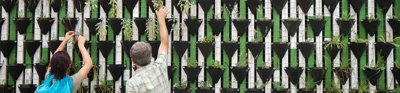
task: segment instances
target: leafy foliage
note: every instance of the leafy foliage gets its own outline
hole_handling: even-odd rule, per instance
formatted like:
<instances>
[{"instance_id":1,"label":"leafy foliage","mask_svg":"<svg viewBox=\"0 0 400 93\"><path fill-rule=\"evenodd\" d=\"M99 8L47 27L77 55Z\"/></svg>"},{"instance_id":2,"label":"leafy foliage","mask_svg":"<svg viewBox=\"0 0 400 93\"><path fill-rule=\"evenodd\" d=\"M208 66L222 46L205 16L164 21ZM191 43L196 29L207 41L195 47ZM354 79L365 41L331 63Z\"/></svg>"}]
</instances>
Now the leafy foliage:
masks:
<instances>
[{"instance_id":1,"label":"leafy foliage","mask_svg":"<svg viewBox=\"0 0 400 93\"><path fill-rule=\"evenodd\" d=\"M212 67L219 69L224 69L224 65L226 65L226 64L225 62L222 66L220 63L221 62L216 60L211 62L213 63Z\"/></svg>"},{"instance_id":2,"label":"leafy foliage","mask_svg":"<svg viewBox=\"0 0 400 93\"><path fill-rule=\"evenodd\" d=\"M174 85L175 88L178 89L186 89L188 87L188 83L186 81L183 81L179 82L175 84Z\"/></svg>"},{"instance_id":3,"label":"leafy foliage","mask_svg":"<svg viewBox=\"0 0 400 93\"><path fill-rule=\"evenodd\" d=\"M192 5L193 5L190 1L186 0L188 1L182 0L180 0L178 4L178 5L182 10L183 11L187 14L185 15L189 15L189 10L191 6Z\"/></svg>"},{"instance_id":4,"label":"leafy foliage","mask_svg":"<svg viewBox=\"0 0 400 93\"><path fill-rule=\"evenodd\" d=\"M96 24L97 28L95 29L98 31L97 34L99 37L99 39L104 41L105 40L106 40L107 31L106 26L107 28L106 22L100 22Z\"/></svg>"},{"instance_id":5,"label":"leafy foliage","mask_svg":"<svg viewBox=\"0 0 400 93\"><path fill-rule=\"evenodd\" d=\"M274 90L281 91L287 89L283 87L281 83L282 82L272 82L273 88Z\"/></svg>"},{"instance_id":6,"label":"leafy foliage","mask_svg":"<svg viewBox=\"0 0 400 93\"><path fill-rule=\"evenodd\" d=\"M243 57L244 57L244 59L238 62L236 66L238 68L246 68L248 65L247 57L247 53L245 52L243 52L238 56Z\"/></svg>"},{"instance_id":7,"label":"leafy foliage","mask_svg":"<svg viewBox=\"0 0 400 93\"><path fill-rule=\"evenodd\" d=\"M208 82L204 81L200 81L202 82L199 82L199 88L202 89L211 89L212 87L212 85Z\"/></svg>"},{"instance_id":8,"label":"leafy foliage","mask_svg":"<svg viewBox=\"0 0 400 93\"><path fill-rule=\"evenodd\" d=\"M117 11L117 4L116 0L110 0L109 4L111 5L111 10L110 8L111 16L112 17L116 17Z\"/></svg>"},{"instance_id":9,"label":"leafy foliage","mask_svg":"<svg viewBox=\"0 0 400 93\"><path fill-rule=\"evenodd\" d=\"M214 36L211 34L207 34L209 35L205 36L205 38L201 40L200 39L200 43L213 43L214 41Z\"/></svg>"},{"instance_id":10,"label":"leafy foliage","mask_svg":"<svg viewBox=\"0 0 400 93\"><path fill-rule=\"evenodd\" d=\"M196 68L198 63L197 60L189 60L188 56L187 58L186 56L185 59L187 63L187 67L190 68Z\"/></svg>"},{"instance_id":11,"label":"leafy foliage","mask_svg":"<svg viewBox=\"0 0 400 93\"><path fill-rule=\"evenodd\" d=\"M331 41L328 42L325 46L325 48L330 48L335 47L339 49L340 49L344 46L341 42L340 40L340 36L337 36L333 37Z\"/></svg>"},{"instance_id":12,"label":"leafy foliage","mask_svg":"<svg viewBox=\"0 0 400 93\"><path fill-rule=\"evenodd\" d=\"M147 34L147 38L151 41L157 40L156 39L159 33L158 30L159 30L157 26L158 26L157 24L157 20L156 22L155 18L149 18L146 23L146 30L145 30Z\"/></svg>"},{"instance_id":13,"label":"leafy foliage","mask_svg":"<svg viewBox=\"0 0 400 93\"><path fill-rule=\"evenodd\" d=\"M155 10L159 10L157 9L164 7L164 6L163 2L164 4L163 0L152 0L153 4L153 8L154 6Z\"/></svg>"},{"instance_id":14,"label":"leafy foliage","mask_svg":"<svg viewBox=\"0 0 400 93\"><path fill-rule=\"evenodd\" d=\"M125 18L122 23L123 24L122 28L124 36L125 37L129 40L132 40L132 33L133 35L132 26L132 20L128 18Z\"/></svg>"}]
</instances>

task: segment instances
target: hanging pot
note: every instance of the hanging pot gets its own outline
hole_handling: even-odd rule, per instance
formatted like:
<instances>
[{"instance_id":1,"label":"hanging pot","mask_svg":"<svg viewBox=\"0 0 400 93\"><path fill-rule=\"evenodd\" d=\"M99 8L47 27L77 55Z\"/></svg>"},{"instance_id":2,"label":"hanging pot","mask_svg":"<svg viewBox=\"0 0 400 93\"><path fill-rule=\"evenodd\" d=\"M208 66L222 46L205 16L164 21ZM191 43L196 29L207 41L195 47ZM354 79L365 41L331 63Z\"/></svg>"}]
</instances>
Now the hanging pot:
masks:
<instances>
[{"instance_id":1,"label":"hanging pot","mask_svg":"<svg viewBox=\"0 0 400 93\"><path fill-rule=\"evenodd\" d=\"M0 85L0 92L3 93L12 93L15 88L13 87L15 86L9 85Z\"/></svg>"},{"instance_id":2,"label":"hanging pot","mask_svg":"<svg viewBox=\"0 0 400 93\"><path fill-rule=\"evenodd\" d=\"M252 54L254 58L257 58L259 54L263 51L265 44L261 42L247 42L246 44L248 51L249 49Z\"/></svg>"},{"instance_id":3,"label":"hanging pot","mask_svg":"<svg viewBox=\"0 0 400 93\"><path fill-rule=\"evenodd\" d=\"M145 18L135 18L134 21L138 30L139 33L137 34L141 35L145 34L147 20L149 19Z\"/></svg>"},{"instance_id":4,"label":"hanging pot","mask_svg":"<svg viewBox=\"0 0 400 93\"><path fill-rule=\"evenodd\" d=\"M236 67L232 67L231 70L234 76L238 83L239 83L243 82L248 75L249 68L248 67L242 68Z\"/></svg>"},{"instance_id":5,"label":"hanging pot","mask_svg":"<svg viewBox=\"0 0 400 93\"><path fill-rule=\"evenodd\" d=\"M240 45L236 42L223 42L221 45L222 48L228 56L230 59L233 55L238 49Z\"/></svg>"},{"instance_id":6,"label":"hanging pot","mask_svg":"<svg viewBox=\"0 0 400 93\"><path fill-rule=\"evenodd\" d=\"M186 19L185 22L187 29L190 35L197 35L199 28L203 20L201 19Z\"/></svg>"},{"instance_id":7,"label":"hanging pot","mask_svg":"<svg viewBox=\"0 0 400 93\"><path fill-rule=\"evenodd\" d=\"M91 35L93 36L97 34L97 30L96 30L98 26L98 25L102 20L98 18L86 18L85 22L88 28Z\"/></svg>"},{"instance_id":8,"label":"hanging pot","mask_svg":"<svg viewBox=\"0 0 400 93\"><path fill-rule=\"evenodd\" d=\"M3 54L4 57L9 58L10 55L12 50L14 50L15 45L16 47L17 42L16 41L8 40L3 40L5 41L1 40L0 43L0 50Z\"/></svg>"},{"instance_id":9,"label":"hanging pot","mask_svg":"<svg viewBox=\"0 0 400 93\"><path fill-rule=\"evenodd\" d=\"M335 67L333 70L339 79L341 85L345 84L350 76L351 72L351 68L343 68Z\"/></svg>"},{"instance_id":10,"label":"hanging pot","mask_svg":"<svg viewBox=\"0 0 400 93\"><path fill-rule=\"evenodd\" d=\"M211 76L213 85L214 85L219 81L223 74L224 70L224 69L217 68L210 66L211 67L207 67L207 71L210 75Z\"/></svg>"},{"instance_id":11,"label":"hanging pot","mask_svg":"<svg viewBox=\"0 0 400 93\"><path fill-rule=\"evenodd\" d=\"M183 69L187 76L187 80L191 83L193 83L197 82L198 76L202 68L203 67L198 66L194 68L188 67L189 66L184 66L184 68Z\"/></svg>"},{"instance_id":12,"label":"hanging pot","mask_svg":"<svg viewBox=\"0 0 400 93\"><path fill-rule=\"evenodd\" d=\"M85 0L73 0L74 6L75 8L78 12L82 13L83 9L84 11L85 4Z\"/></svg>"},{"instance_id":13,"label":"hanging pot","mask_svg":"<svg viewBox=\"0 0 400 93\"><path fill-rule=\"evenodd\" d=\"M34 40L32 41L24 41L24 46L27 51L29 55L29 56L33 58L34 55L41 44L41 41L39 40Z\"/></svg>"},{"instance_id":14,"label":"hanging pot","mask_svg":"<svg viewBox=\"0 0 400 93\"><path fill-rule=\"evenodd\" d=\"M289 0L271 0L271 4L273 9L276 11L277 11L278 14L282 14L282 10L284 6L285 6L288 1Z\"/></svg>"},{"instance_id":15,"label":"hanging pot","mask_svg":"<svg viewBox=\"0 0 400 93\"><path fill-rule=\"evenodd\" d=\"M360 59L362 55L367 48L367 44L365 43L361 43L351 42L349 46L352 51L352 52L357 59L360 60L362 59Z\"/></svg>"},{"instance_id":16,"label":"hanging pot","mask_svg":"<svg viewBox=\"0 0 400 93\"><path fill-rule=\"evenodd\" d=\"M41 30L42 35L43 34L46 34L50 31L54 21L54 18L38 18L37 21L39 26Z\"/></svg>"},{"instance_id":17,"label":"hanging pot","mask_svg":"<svg viewBox=\"0 0 400 93\"><path fill-rule=\"evenodd\" d=\"M316 1L312 0L298 0L296 1L298 6L300 6L300 9L304 12L302 13L307 14L310 8L314 3Z\"/></svg>"},{"instance_id":18,"label":"hanging pot","mask_svg":"<svg viewBox=\"0 0 400 93\"><path fill-rule=\"evenodd\" d=\"M168 73L168 77L170 80L175 72L176 68L177 67L172 66L168 66L168 70L167 68Z\"/></svg>"},{"instance_id":19,"label":"hanging pot","mask_svg":"<svg viewBox=\"0 0 400 93\"><path fill-rule=\"evenodd\" d=\"M108 69L110 72L112 76L114 81L118 81L122 75L124 71L125 67L123 64L108 64Z\"/></svg>"},{"instance_id":20,"label":"hanging pot","mask_svg":"<svg viewBox=\"0 0 400 93\"><path fill-rule=\"evenodd\" d=\"M62 2L61 0L52 0L51 5L50 5L52 8L54 12L59 12L60 10L60 8L62 5L61 6Z\"/></svg>"},{"instance_id":21,"label":"hanging pot","mask_svg":"<svg viewBox=\"0 0 400 93\"><path fill-rule=\"evenodd\" d=\"M246 3L248 8L250 9L251 13L256 14L257 13L257 9L260 7L258 6L264 2L264 0L247 0Z\"/></svg>"},{"instance_id":22,"label":"hanging pot","mask_svg":"<svg viewBox=\"0 0 400 93\"><path fill-rule=\"evenodd\" d=\"M76 18L63 18L61 21L62 25L64 26L66 30L70 31L74 31L77 23L78 21L78 19Z\"/></svg>"},{"instance_id":23,"label":"hanging pot","mask_svg":"<svg viewBox=\"0 0 400 93\"><path fill-rule=\"evenodd\" d=\"M157 58L159 46L160 46L160 41L146 41L151 45L152 49L152 56L155 58Z\"/></svg>"},{"instance_id":24,"label":"hanging pot","mask_svg":"<svg viewBox=\"0 0 400 93\"><path fill-rule=\"evenodd\" d=\"M20 34L25 34L27 31L27 27L30 25L31 21L29 18L15 18L14 20L15 26L18 28L16 28Z\"/></svg>"},{"instance_id":25,"label":"hanging pot","mask_svg":"<svg viewBox=\"0 0 400 93\"><path fill-rule=\"evenodd\" d=\"M197 1L203 10L205 14L206 13L210 10L210 9L212 6L214 2L214 0L197 0Z\"/></svg>"},{"instance_id":26,"label":"hanging pot","mask_svg":"<svg viewBox=\"0 0 400 93\"><path fill-rule=\"evenodd\" d=\"M272 48L280 59L282 59L286 53L286 52L289 48L289 46L287 42L283 43L274 43L272 44Z\"/></svg>"},{"instance_id":27,"label":"hanging pot","mask_svg":"<svg viewBox=\"0 0 400 93\"><path fill-rule=\"evenodd\" d=\"M347 1L349 2L353 9L357 14L359 14L362 6L364 4L365 0L351 0Z\"/></svg>"},{"instance_id":28,"label":"hanging pot","mask_svg":"<svg viewBox=\"0 0 400 93\"><path fill-rule=\"evenodd\" d=\"M23 70L24 72L25 66L24 64L10 64L6 66L8 67L6 68L8 73L14 81L17 80L22 72Z\"/></svg>"},{"instance_id":29,"label":"hanging pot","mask_svg":"<svg viewBox=\"0 0 400 93\"><path fill-rule=\"evenodd\" d=\"M165 21L166 19L165 23L166 21L167 31L168 29L168 33L169 35L172 29L173 31L173 26L176 24L177 20L176 18L166 18Z\"/></svg>"},{"instance_id":30,"label":"hanging pot","mask_svg":"<svg viewBox=\"0 0 400 93\"><path fill-rule=\"evenodd\" d=\"M362 20L362 22L361 22L363 26L364 27L366 32L371 36L373 36L377 33L378 27L380 23L380 20L372 20L368 19L366 20Z\"/></svg>"},{"instance_id":31,"label":"hanging pot","mask_svg":"<svg viewBox=\"0 0 400 93\"><path fill-rule=\"evenodd\" d=\"M114 35L119 35L119 34L121 31L122 25L123 27L122 20L123 22L122 18L108 18L108 23L112 29L114 33Z\"/></svg>"},{"instance_id":32,"label":"hanging pot","mask_svg":"<svg viewBox=\"0 0 400 93\"><path fill-rule=\"evenodd\" d=\"M397 37L400 36L400 20L393 19L389 19L388 22L391 27L393 29L393 33L392 31L393 34L393 37Z\"/></svg>"},{"instance_id":33,"label":"hanging pot","mask_svg":"<svg viewBox=\"0 0 400 93\"><path fill-rule=\"evenodd\" d=\"M261 67L257 67L256 70L262 81L264 83L268 82L273 75L274 73L274 69L271 67L265 68Z\"/></svg>"},{"instance_id":34,"label":"hanging pot","mask_svg":"<svg viewBox=\"0 0 400 93\"><path fill-rule=\"evenodd\" d=\"M354 25L355 21L354 19L347 20L337 19L336 20L337 24L339 25L340 35L345 35L346 36L350 34L352 26Z\"/></svg>"},{"instance_id":35,"label":"hanging pot","mask_svg":"<svg viewBox=\"0 0 400 93\"><path fill-rule=\"evenodd\" d=\"M233 22L232 20L234 27L235 25L235 27L237 31L238 36L243 36L244 33L248 31L248 27L250 23L251 22L247 19L233 19Z\"/></svg>"},{"instance_id":36,"label":"hanging pot","mask_svg":"<svg viewBox=\"0 0 400 93\"><path fill-rule=\"evenodd\" d=\"M263 89L251 88L249 88L245 90L245 93L265 93L265 90Z\"/></svg>"},{"instance_id":37,"label":"hanging pot","mask_svg":"<svg viewBox=\"0 0 400 93\"><path fill-rule=\"evenodd\" d=\"M394 79L398 82L400 82L400 68L394 67L391 68L392 75L393 73Z\"/></svg>"},{"instance_id":38,"label":"hanging pot","mask_svg":"<svg viewBox=\"0 0 400 93\"><path fill-rule=\"evenodd\" d=\"M376 53L380 53L381 56L383 56L383 59L386 60L392 50L394 46L395 45L393 45L389 43L380 42L376 42L375 45Z\"/></svg>"},{"instance_id":39,"label":"hanging pot","mask_svg":"<svg viewBox=\"0 0 400 93\"><path fill-rule=\"evenodd\" d=\"M3 5L2 3L2 5L4 9L7 13L11 13L10 12L14 7L16 4L16 2L19 0L2 0Z\"/></svg>"},{"instance_id":40,"label":"hanging pot","mask_svg":"<svg viewBox=\"0 0 400 93\"><path fill-rule=\"evenodd\" d=\"M272 26L273 22L271 19L259 19L255 21L255 25L260 31L263 35L265 37L269 32Z\"/></svg>"},{"instance_id":41,"label":"hanging pot","mask_svg":"<svg viewBox=\"0 0 400 93\"><path fill-rule=\"evenodd\" d=\"M196 88L196 93L214 93L214 88L203 89L199 88L197 90Z\"/></svg>"},{"instance_id":42,"label":"hanging pot","mask_svg":"<svg viewBox=\"0 0 400 93\"><path fill-rule=\"evenodd\" d=\"M324 28L325 26L326 20L322 19L310 19L308 22L311 27L311 28L313 31L314 36L319 36L321 32Z\"/></svg>"},{"instance_id":43,"label":"hanging pot","mask_svg":"<svg viewBox=\"0 0 400 93\"><path fill-rule=\"evenodd\" d=\"M312 52L314 52L315 45L314 42L301 42L297 44L297 47L301 52L303 56L306 60L307 62L308 60L307 59L309 58Z\"/></svg>"},{"instance_id":44,"label":"hanging pot","mask_svg":"<svg viewBox=\"0 0 400 93\"><path fill-rule=\"evenodd\" d=\"M0 26L1 28L5 20L3 19L5 18L0 18Z\"/></svg>"},{"instance_id":45,"label":"hanging pot","mask_svg":"<svg viewBox=\"0 0 400 93\"><path fill-rule=\"evenodd\" d=\"M284 19L283 23L287 29L288 32L291 37L292 35L292 37L296 34L301 23L301 20L299 19L292 19L294 20L290 19Z\"/></svg>"},{"instance_id":46,"label":"hanging pot","mask_svg":"<svg viewBox=\"0 0 400 93\"><path fill-rule=\"evenodd\" d=\"M97 44L98 48L104 57L107 57L108 55L114 47L115 46L115 42L113 41L97 41Z\"/></svg>"},{"instance_id":47,"label":"hanging pot","mask_svg":"<svg viewBox=\"0 0 400 93\"><path fill-rule=\"evenodd\" d=\"M210 19L208 22L213 32L213 35L219 35L224 29L225 23L226 23L225 19Z\"/></svg>"},{"instance_id":48,"label":"hanging pot","mask_svg":"<svg viewBox=\"0 0 400 93\"><path fill-rule=\"evenodd\" d=\"M233 9L237 4L238 2L239 4L239 0L222 0L222 4L224 4L231 13Z\"/></svg>"},{"instance_id":49,"label":"hanging pot","mask_svg":"<svg viewBox=\"0 0 400 93\"><path fill-rule=\"evenodd\" d=\"M382 10L382 11L385 16L387 12L392 4L392 2L393 4L395 0L378 0L374 2L378 4L377 6Z\"/></svg>"},{"instance_id":50,"label":"hanging pot","mask_svg":"<svg viewBox=\"0 0 400 93\"><path fill-rule=\"evenodd\" d=\"M333 14L333 13L337 6L340 1L341 0L324 0L322 1L323 3L328 9L331 14Z\"/></svg>"},{"instance_id":51,"label":"hanging pot","mask_svg":"<svg viewBox=\"0 0 400 93\"><path fill-rule=\"evenodd\" d=\"M101 6L105 13L109 13L111 6L109 2L111 1L109 0L99 0L98 2L100 6Z\"/></svg>"},{"instance_id":52,"label":"hanging pot","mask_svg":"<svg viewBox=\"0 0 400 93\"><path fill-rule=\"evenodd\" d=\"M125 54L126 52L129 56L130 55L130 51L131 47L138 41L132 40L124 40L123 42L122 40L122 44L121 42L124 52L125 50Z\"/></svg>"},{"instance_id":53,"label":"hanging pot","mask_svg":"<svg viewBox=\"0 0 400 93\"><path fill-rule=\"evenodd\" d=\"M308 70L309 74L311 74L311 76L316 84L320 85L323 80L324 80L325 76L325 69L321 67L314 67Z\"/></svg>"},{"instance_id":54,"label":"hanging pot","mask_svg":"<svg viewBox=\"0 0 400 93\"><path fill-rule=\"evenodd\" d=\"M215 48L214 43L215 42L209 43L205 43L197 42L196 46L197 44L197 47L203 55L204 57L208 57L209 55L213 50Z\"/></svg>"},{"instance_id":55,"label":"hanging pot","mask_svg":"<svg viewBox=\"0 0 400 93\"><path fill-rule=\"evenodd\" d=\"M380 68L375 68L365 67L363 71L366 76L368 80L371 84L376 86L377 82L377 81L383 72L384 71Z\"/></svg>"},{"instance_id":56,"label":"hanging pot","mask_svg":"<svg viewBox=\"0 0 400 93\"><path fill-rule=\"evenodd\" d=\"M172 45L176 51L179 57L180 60L184 54L189 47L190 45L188 41L174 41L173 40Z\"/></svg>"},{"instance_id":57,"label":"hanging pot","mask_svg":"<svg viewBox=\"0 0 400 93\"><path fill-rule=\"evenodd\" d=\"M300 77L300 76L303 72L304 69L301 67L286 67L285 69L285 73L286 72L291 83L295 85L298 85Z\"/></svg>"},{"instance_id":58,"label":"hanging pot","mask_svg":"<svg viewBox=\"0 0 400 93\"><path fill-rule=\"evenodd\" d=\"M34 65L34 69L35 67L37 74L38 72L39 80L44 80L45 79L45 75L47 70L48 64L37 63Z\"/></svg>"},{"instance_id":59,"label":"hanging pot","mask_svg":"<svg viewBox=\"0 0 400 93\"><path fill-rule=\"evenodd\" d=\"M37 87L37 85L35 84L20 84L19 87L18 87L21 93L35 93L35 91Z\"/></svg>"},{"instance_id":60,"label":"hanging pot","mask_svg":"<svg viewBox=\"0 0 400 93\"><path fill-rule=\"evenodd\" d=\"M132 14L132 12L139 0L123 0L123 3L125 7L126 7L128 12L131 14Z\"/></svg>"},{"instance_id":61,"label":"hanging pot","mask_svg":"<svg viewBox=\"0 0 400 93\"><path fill-rule=\"evenodd\" d=\"M335 47L330 46L332 47L326 47L325 50L329 53L331 61L333 61L336 57L338 54L338 53L341 49L338 48L334 46Z\"/></svg>"}]
</instances>

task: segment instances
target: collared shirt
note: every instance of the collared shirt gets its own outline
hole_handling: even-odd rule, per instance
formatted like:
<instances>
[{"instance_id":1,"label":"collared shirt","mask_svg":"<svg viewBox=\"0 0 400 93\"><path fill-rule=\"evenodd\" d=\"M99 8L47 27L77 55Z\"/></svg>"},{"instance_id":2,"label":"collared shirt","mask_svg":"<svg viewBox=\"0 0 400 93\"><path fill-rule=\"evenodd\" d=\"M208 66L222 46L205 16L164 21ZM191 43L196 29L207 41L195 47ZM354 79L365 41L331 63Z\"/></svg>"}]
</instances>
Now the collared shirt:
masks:
<instances>
[{"instance_id":1,"label":"collared shirt","mask_svg":"<svg viewBox=\"0 0 400 93\"><path fill-rule=\"evenodd\" d=\"M168 77L167 66L167 55L164 53L159 53L156 60L146 66L138 68L133 74L131 79L129 79L126 83L126 92L129 93L170 93L170 85Z\"/></svg>"}]
</instances>

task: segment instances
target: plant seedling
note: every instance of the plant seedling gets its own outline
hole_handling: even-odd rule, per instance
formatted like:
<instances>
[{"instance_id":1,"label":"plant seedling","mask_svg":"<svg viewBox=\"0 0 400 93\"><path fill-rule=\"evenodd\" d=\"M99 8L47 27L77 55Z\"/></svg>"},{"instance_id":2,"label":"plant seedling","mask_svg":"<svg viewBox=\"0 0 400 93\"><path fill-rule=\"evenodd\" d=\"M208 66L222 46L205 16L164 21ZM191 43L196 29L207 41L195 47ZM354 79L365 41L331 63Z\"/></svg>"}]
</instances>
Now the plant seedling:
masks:
<instances>
[{"instance_id":1,"label":"plant seedling","mask_svg":"<svg viewBox=\"0 0 400 93\"><path fill-rule=\"evenodd\" d=\"M97 24L96 25L97 28L95 29L98 30L97 34L99 37L99 39L103 41L106 40L107 34L107 27L106 29L107 25L106 22L101 22Z\"/></svg>"},{"instance_id":2,"label":"plant seedling","mask_svg":"<svg viewBox=\"0 0 400 93\"><path fill-rule=\"evenodd\" d=\"M159 33L158 30L159 30L158 27L156 20L153 18L149 18L146 23L146 30L145 30L147 34L147 38L151 41L152 41L156 40Z\"/></svg>"},{"instance_id":3,"label":"plant seedling","mask_svg":"<svg viewBox=\"0 0 400 93\"><path fill-rule=\"evenodd\" d=\"M125 18L122 23L123 24L122 28L124 37L126 37L127 40L130 41L132 40L132 33L133 35L132 26L132 20L128 18Z\"/></svg>"}]
</instances>

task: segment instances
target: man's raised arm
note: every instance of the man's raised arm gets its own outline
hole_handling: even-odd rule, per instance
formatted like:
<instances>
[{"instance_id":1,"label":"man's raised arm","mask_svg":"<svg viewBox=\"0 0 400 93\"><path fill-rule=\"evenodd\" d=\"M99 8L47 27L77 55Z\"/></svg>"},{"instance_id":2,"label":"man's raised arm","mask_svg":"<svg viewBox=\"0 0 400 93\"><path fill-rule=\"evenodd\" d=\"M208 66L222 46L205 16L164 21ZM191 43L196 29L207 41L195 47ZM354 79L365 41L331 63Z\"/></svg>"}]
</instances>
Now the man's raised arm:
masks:
<instances>
[{"instance_id":1,"label":"man's raised arm","mask_svg":"<svg viewBox=\"0 0 400 93\"><path fill-rule=\"evenodd\" d=\"M167 53L168 51L168 46L169 42L168 38L168 34L165 20L168 13L168 12L167 8L163 7L163 8L158 9L157 14L156 12L158 21L160 28L160 37L161 41L160 46L158 51L160 52Z\"/></svg>"}]
</instances>

